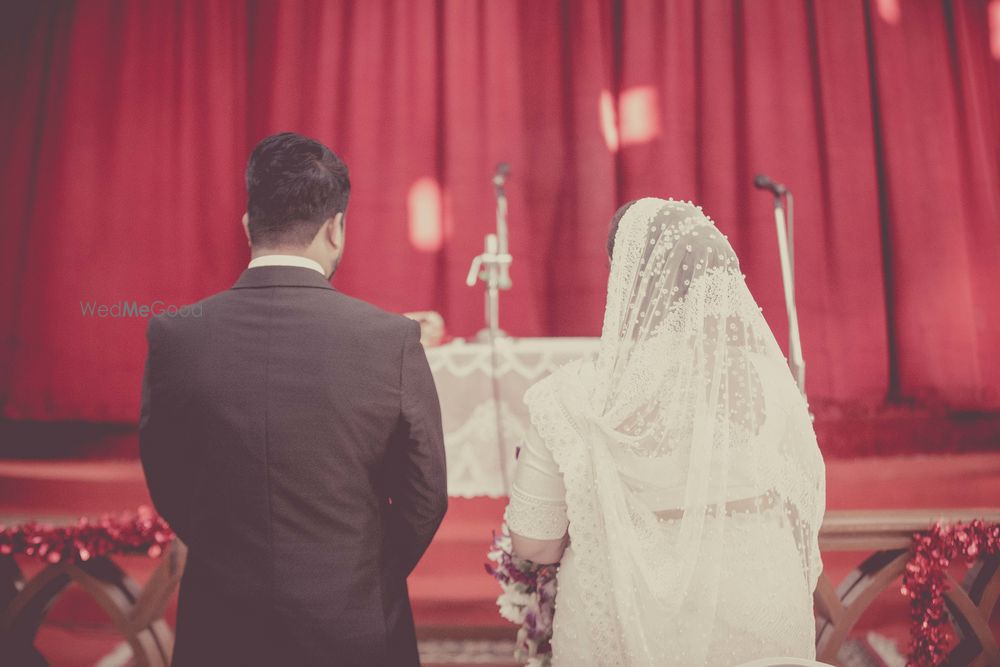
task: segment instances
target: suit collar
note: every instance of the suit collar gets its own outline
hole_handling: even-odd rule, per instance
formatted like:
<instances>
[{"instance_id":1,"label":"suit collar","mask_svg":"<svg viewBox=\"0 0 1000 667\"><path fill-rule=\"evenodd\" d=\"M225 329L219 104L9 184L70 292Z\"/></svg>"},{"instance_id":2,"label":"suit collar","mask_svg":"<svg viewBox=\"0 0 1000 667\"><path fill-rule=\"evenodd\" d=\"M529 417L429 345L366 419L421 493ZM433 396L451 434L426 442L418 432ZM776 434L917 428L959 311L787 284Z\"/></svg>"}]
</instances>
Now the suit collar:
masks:
<instances>
[{"instance_id":1,"label":"suit collar","mask_svg":"<svg viewBox=\"0 0 1000 667\"><path fill-rule=\"evenodd\" d=\"M310 268L291 266L263 266L245 269L235 284L232 289L275 287L308 287L333 290L333 288L327 279L316 271Z\"/></svg>"},{"instance_id":2,"label":"suit collar","mask_svg":"<svg viewBox=\"0 0 1000 667\"><path fill-rule=\"evenodd\" d=\"M254 257L249 263L248 268L255 268L263 266L294 266L311 268L325 277L325 271L319 263L311 258L299 255L277 254L270 254Z\"/></svg>"}]
</instances>

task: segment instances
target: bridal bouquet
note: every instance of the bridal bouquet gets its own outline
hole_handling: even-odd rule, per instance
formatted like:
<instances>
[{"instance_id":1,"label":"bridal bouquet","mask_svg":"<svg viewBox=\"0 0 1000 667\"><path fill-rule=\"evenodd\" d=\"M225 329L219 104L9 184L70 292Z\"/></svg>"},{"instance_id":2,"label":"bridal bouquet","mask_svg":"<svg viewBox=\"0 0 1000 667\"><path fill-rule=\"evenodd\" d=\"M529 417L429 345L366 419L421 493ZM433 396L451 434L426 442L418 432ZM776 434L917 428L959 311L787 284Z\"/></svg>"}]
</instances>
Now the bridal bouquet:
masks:
<instances>
[{"instance_id":1,"label":"bridal bouquet","mask_svg":"<svg viewBox=\"0 0 1000 667\"><path fill-rule=\"evenodd\" d=\"M502 591L497 600L500 615L505 619L521 626L516 637L515 659L526 662L527 667L548 667L551 663L551 651L552 625L557 587L556 577L558 565L540 565L514 556L506 523L499 534L494 534L486 569L500 584Z\"/></svg>"}]
</instances>

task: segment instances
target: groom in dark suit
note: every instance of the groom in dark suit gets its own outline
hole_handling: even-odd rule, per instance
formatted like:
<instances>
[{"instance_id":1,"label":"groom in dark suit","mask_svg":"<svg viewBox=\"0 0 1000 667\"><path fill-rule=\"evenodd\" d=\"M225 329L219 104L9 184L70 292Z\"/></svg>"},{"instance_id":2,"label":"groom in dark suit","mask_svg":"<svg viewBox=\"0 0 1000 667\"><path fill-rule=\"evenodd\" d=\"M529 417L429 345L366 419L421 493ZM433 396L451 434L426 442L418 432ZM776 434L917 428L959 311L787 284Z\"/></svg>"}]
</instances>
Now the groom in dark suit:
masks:
<instances>
[{"instance_id":1,"label":"groom in dark suit","mask_svg":"<svg viewBox=\"0 0 1000 667\"><path fill-rule=\"evenodd\" d=\"M349 182L346 165L322 143L289 132L265 138L253 151L247 168L248 208L244 223L254 259L232 288L208 298L186 315L158 316L150 320L140 428L141 457L153 502L190 550L180 590L174 666L419 665L406 579L434 536L447 506L445 459L438 399L416 323L335 291L328 282L342 257Z\"/></svg>"}]
</instances>

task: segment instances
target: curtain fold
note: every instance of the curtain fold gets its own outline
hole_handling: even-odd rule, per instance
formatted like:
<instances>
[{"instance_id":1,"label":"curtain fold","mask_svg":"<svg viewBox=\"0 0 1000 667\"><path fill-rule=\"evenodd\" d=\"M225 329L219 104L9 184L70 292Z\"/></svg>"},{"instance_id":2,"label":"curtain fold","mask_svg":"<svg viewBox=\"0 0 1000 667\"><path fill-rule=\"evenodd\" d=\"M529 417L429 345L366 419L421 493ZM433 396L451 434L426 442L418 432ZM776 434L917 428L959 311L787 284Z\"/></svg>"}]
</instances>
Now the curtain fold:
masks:
<instances>
[{"instance_id":1,"label":"curtain fold","mask_svg":"<svg viewBox=\"0 0 1000 667\"><path fill-rule=\"evenodd\" d=\"M889 398L974 410L1000 408L1000 60L990 53L989 0L883 2L828 0L613 0L478 2L447 0L360 2L249 0L147 2L44 0L0 9L0 400L5 418L135 422L144 352L144 317L98 315L98 306L184 305L231 285L248 260L239 220L244 210L243 168L254 143L272 132L292 130L317 137L343 156L353 172L347 252L334 283L338 289L395 311L437 309L455 335L473 335L482 325L482 291L464 287L465 273L494 223L492 171L503 160L513 168L509 187L513 290L502 295L502 326L514 335L597 335L608 279L604 243L608 220L620 202L647 195L697 200L729 236L766 317L784 348L787 330L770 197L752 188L755 173L767 173L795 192L797 290L810 397L817 403L877 405Z\"/></svg>"}]
</instances>

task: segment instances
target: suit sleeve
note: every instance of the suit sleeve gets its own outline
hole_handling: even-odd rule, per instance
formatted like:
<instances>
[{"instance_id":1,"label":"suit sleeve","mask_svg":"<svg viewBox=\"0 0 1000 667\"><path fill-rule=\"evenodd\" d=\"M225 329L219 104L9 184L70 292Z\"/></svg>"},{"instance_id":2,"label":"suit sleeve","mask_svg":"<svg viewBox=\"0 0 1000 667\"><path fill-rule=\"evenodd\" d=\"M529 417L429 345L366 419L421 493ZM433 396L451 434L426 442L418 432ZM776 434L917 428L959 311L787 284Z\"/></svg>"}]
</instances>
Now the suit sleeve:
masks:
<instances>
[{"instance_id":1,"label":"suit sleeve","mask_svg":"<svg viewBox=\"0 0 1000 667\"><path fill-rule=\"evenodd\" d=\"M186 441L185 434L178 432L184 420L177 418L180 411L176 394L170 390L168 384L163 377L164 373L158 342L159 322L151 318L147 331L148 352L142 386L141 411L139 425L139 438L140 456L150 494L156 509L167 521L176 534L186 543L189 524L189 498L184 451Z\"/></svg>"},{"instance_id":2,"label":"suit sleeve","mask_svg":"<svg viewBox=\"0 0 1000 667\"><path fill-rule=\"evenodd\" d=\"M442 520L447 508L447 482L441 413L436 387L420 340L420 327L413 321L404 339L401 374L401 416L393 446L391 485L389 491L392 505L389 541L388 547L405 577L413 569L430 543Z\"/></svg>"}]
</instances>

